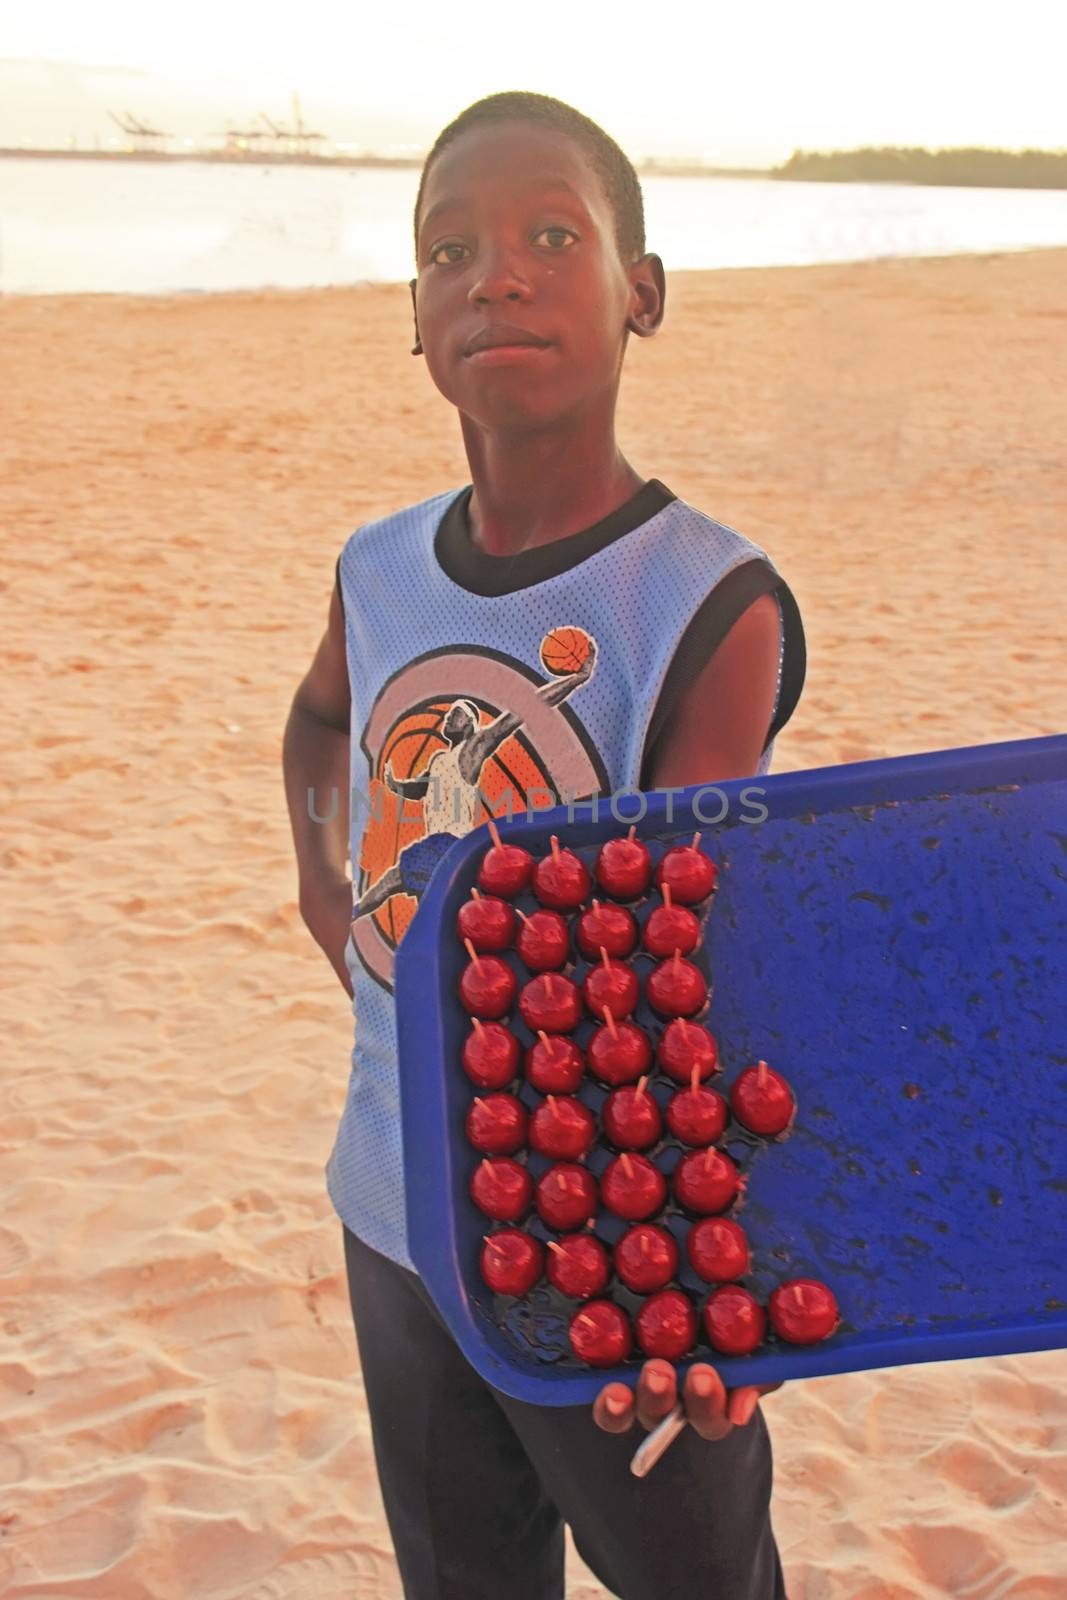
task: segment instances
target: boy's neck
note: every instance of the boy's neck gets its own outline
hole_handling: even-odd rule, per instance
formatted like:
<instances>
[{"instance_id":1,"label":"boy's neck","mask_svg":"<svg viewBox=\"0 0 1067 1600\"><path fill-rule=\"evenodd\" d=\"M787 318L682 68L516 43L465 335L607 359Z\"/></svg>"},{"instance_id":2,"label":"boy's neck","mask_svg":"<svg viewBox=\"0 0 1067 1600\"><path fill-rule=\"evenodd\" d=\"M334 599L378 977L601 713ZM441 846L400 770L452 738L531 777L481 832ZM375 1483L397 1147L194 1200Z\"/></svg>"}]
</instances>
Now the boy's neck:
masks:
<instances>
[{"instance_id":1,"label":"boy's neck","mask_svg":"<svg viewBox=\"0 0 1067 1600\"><path fill-rule=\"evenodd\" d=\"M485 436L466 440L473 488L468 507L469 532L475 546L492 556L507 556L578 533L598 522L629 500L646 482L623 457L613 438L607 441L599 459L584 440L580 445L539 451L526 448L519 452Z\"/></svg>"}]
</instances>

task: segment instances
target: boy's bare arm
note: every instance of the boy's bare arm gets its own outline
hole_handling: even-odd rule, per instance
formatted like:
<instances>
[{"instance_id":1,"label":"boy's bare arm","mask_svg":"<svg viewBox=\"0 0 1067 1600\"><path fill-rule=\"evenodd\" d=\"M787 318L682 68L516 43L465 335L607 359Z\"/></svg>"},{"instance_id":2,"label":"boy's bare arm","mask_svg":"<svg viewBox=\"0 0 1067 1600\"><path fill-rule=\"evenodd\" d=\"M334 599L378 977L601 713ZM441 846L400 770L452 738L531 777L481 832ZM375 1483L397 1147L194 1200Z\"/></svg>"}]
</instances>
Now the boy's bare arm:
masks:
<instances>
[{"instance_id":1,"label":"boy's bare arm","mask_svg":"<svg viewBox=\"0 0 1067 1600\"><path fill-rule=\"evenodd\" d=\"M756 599L734 624L697 677L683 693L660 742L649 778L649 788L681 787L753 775L756 771L772 719L777 681L780 641L779 604L770 592Z\"/></svg>"},{"instance_id":2,"label":"boy's bare arm","mask_svg":"<svg viewBox=\"0 0 1067 1600\"><path fill-rule=\"evenodd\" d=\"M295 693L283 738L283 772L298 868L300 910L306 924L331 961L347 991L351 991L343 954L351 911L351 887L348 875L350 710L351 702L345 647L344 619L336 587L331 598L327 628L307 673ZM308 807L308 789L314 790L314 806ZM338 790L335 811L332 790Z\"/></svg>"}]
</instances>

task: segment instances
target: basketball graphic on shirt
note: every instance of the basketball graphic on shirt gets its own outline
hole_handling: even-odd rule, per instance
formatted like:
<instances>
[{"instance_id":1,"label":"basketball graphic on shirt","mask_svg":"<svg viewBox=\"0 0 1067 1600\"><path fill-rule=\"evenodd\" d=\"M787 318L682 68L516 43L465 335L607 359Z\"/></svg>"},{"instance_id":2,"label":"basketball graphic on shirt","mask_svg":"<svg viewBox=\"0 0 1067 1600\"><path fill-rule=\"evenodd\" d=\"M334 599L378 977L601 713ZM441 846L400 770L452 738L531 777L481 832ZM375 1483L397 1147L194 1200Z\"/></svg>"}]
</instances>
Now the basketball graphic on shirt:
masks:
<instances>
[{"instance_id":1,"label":"basketball graphic on shirt","mask_svg":"<svg viewBox=\"0 0 1067 1600\"><path fill-rule=\"evenodd\" d=\"M490 818L521 817L607 789L605 766L580 717L567 702L596 671L597 644L584 629L562 626L546 632L538 649L547 678L528 662L488 647L469 646L433 651L408 663L383 686L364 725L360 743L368 766L370 794L352 793L352 836L359 860L354 863L352 945L366 971L391 992L394 957L436 868L458 840Z\"/></svg>"},{"instance_id":2,"label":"basketball graphic on shirt","mask_svg":"<svg viewBox=\"0 0 1067 1600\"><path fill-rule=\"evenodd\" d=\"M553 629L542 641L540 648L540 659L546 670L555 676L562 676L579 670L587 659L592 648L592 641L588 633L580 627L566 626Z\"/></svg>"},{"instance_id":3,"label":"basketball graphic on shirt","mask_svg":"<svg viewBox=\"0 0 1067 1600\"><path fill-rule=\"evenodd\" d=\"M382 748L360 852L360 867L366 875L363 886L376 880L399 860L404 851L432 832L460 837L490 816L506 815L507 796L541 795L540 805L545 808L556 791L546 770L527 741L514 735L484 760L476 789L464 784L451 765L452 744L443 731L445 719L456 701L449 697L409 712L391 729ZM397 891L371 915L390 947L400 943L418 907L417 895ZM431 785L424 799L402 799L391 792L381 776L389 762L394 779L402 781L428 776ZM464 699L478 717L478 728L493 721L493 712ZM516 812L524 808L522 799L512 801Z\"/></svg>"}]
</instances>

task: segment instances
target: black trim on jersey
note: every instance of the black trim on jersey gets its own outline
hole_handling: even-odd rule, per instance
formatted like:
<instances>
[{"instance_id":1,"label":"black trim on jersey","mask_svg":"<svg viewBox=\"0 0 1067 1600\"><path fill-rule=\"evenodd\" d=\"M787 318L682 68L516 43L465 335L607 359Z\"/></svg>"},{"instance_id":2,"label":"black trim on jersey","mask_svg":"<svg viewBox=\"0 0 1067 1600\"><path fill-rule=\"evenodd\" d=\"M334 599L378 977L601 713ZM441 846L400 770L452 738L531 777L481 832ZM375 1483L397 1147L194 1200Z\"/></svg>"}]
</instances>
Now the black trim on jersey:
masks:
<instances>
[{"instance_id":1,"label":"black trim on jersey","mask_svg":"<svg viewBox=\"0 0 1067 1600\"><path fill-rule=\"evenodd\" d=\"M678 497L659 480L653 477L615 510L587 528L555 540L503 556L488 554L472 542L467 512L474 485L470 485L449 504L434 536L434 553L440 567L452 581L469 592L486 597L498 597L562 575L653 517Z\"/></svg>"},{"instance_id":2,"label":"black trim on jersey","mask_svg":"<svg viewBox=\"0 0 1067 1600\"><path fill-rule=\"evenodd\" d=\"M743 612L764 593L776 593L782 605L784 648L778 705L762 749L787 723L797 705L806 675L806 645L799 609L790 588L764 558L754 558L731 570L710 592L688 624L673 655L649 723L640 767L640 788L648 791L657 749L684 689L691 684Z\"/></svg>"}]
</instances>

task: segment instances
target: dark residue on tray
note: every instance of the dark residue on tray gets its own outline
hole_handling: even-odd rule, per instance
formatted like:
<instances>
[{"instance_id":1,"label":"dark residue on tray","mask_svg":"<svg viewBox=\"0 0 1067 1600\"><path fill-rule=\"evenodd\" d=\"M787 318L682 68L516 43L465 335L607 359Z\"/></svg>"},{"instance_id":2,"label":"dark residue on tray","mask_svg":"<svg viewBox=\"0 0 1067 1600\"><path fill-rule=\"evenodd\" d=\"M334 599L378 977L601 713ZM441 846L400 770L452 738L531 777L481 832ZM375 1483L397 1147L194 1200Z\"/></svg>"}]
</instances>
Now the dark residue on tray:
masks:
<instances>
[{"instance_id":1,"label":"dark residue on tray","mask_svg":"<svg viewBox=\"0 0 1067 1600\"><path fill-rule=\"evenodd\" d=\"M902 1087L902 1094L911 1101L921 1097L922 1091L918 1084L908 1081Z\"/></svg>"},{"instance_id":2,"label":"dark residue on tray","mask_svg":"<svg viewBox=\"0 0 1067 1600\"><path fill-rule=\"evenodd\" d=\"M869 890L854 891L848 898L853 901L859 900L868 901L878 906L882 912L888 912L892 906L892 900L889 896L881 895Z\"/></svg>"}]
</instances>

